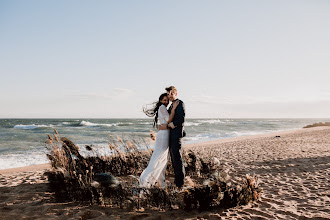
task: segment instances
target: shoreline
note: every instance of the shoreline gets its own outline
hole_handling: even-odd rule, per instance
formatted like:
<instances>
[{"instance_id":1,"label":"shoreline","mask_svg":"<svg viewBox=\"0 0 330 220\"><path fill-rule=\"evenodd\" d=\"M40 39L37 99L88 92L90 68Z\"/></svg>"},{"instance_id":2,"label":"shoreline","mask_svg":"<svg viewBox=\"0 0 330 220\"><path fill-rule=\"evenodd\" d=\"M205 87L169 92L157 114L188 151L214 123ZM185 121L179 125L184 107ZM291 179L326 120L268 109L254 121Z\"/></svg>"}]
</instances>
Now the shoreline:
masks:
<instances>
[{"instance_id":1,"label":"shoreline","mask_svg":"<svg viewBox=\"0 0 330 220\"><path fill-rule=\"evenodd\" d=\"M26 172L37 171L44 170L52 168L51 167L50 163L46 163L44 164L30 165L28 166L12 168L4 169L0 169L0 174L6 174L15 173Z\"/></svg>"},{"instance_id":2,"label":"shoreline","mask_svg":"<svg viewBox=\"0 0 330 220\"><path fill-rule=\"evenodd\" d=\"M284 131L216 140L184 145L184 149L193 151L201 157L217 157L223 167L223 171L230 177L230 183L234 183L246 175L256 175L262 192L260 200L246 205L227 209L202 211L194 210L188 212L183 210L170 210L166 211L152 210L128 210L106 206L92 205L84 205L80 203L70 202L61 203L56 201L49 187L47 178L44 174L44 170L50 168L50 164L44 164L0 170L0 216L5 219L56 219L88 219L92 218L103 219L138 219L142 218L155 219L254 219L330 219L330 189L329 185L330 177L330 127L315 127L311 128Z\"/></svg>"},{"instance_id":3,"label":"shoreline","mask_svg":"<svg viewBox=\"0 0 330 220\"><path fill-rule=\"evenodd\" d=\"M277 132L266 133L251 135L242 136L226 138L211 140L204 141L200 142L185 144L183 146L184 148L199 145L205 145L216 143L224 143L234 141L243 140L249 138L256 138L264 136L273 135L284 132L286 131L275 131ZM4 174L22 172L36 171L45 169L50 168L51 168L49 163L45 163L41 164L29 165L27 166L17 167L2 169L0 169L0 174ZM297 131L302 129L295 129L293 130L285 130L288 132L292 132Z\"/></svg>"},{"instance_id":4,"label":"shoreline","mask_svg":"<svg viewBox=\"0 0 330 220\"><path fill-rule=\"evenodd\" d=\"M202 146L207 146L216 144L220 144L234 142L239 141L250 140L267 137L279 136L288 134L304 132L304 131L317 130L321 130L325 129L330 128L330 126L323 126L321 127L302 128L298 129L286 130L271 132L263 133L259 134L249 135L235 137L210 140L194 143L185 144L184 143L183 148L188 148ZM0 174L4 174L15 173L24 172L37 171L49 169L51 168L50 163L45 163L41 164L29 165L27 166L10 168L4 169L0 169Z\"/></svg>"},{"instance_id":5,"label":"shoreline","mask_svg":"<svg viewBox=\"0 0 330 220\"><path fill-rule=\"evenodd\" d=\"M211 140L201 142L185 144L184 147L190 147L198 145L209 145L216 144L239 141L247 140L251 140L260 138L278 136L290 134L299 133L303 133L307 131L318 130L322 130L329 129L330 127L330 126L322 126L318 127L304 128L296 129L284 130L268 132L264 133L249 135L226 138Z\"/></svg>"},{"instance_id":6,"label":"shoreline","mask_svg":"<svg viewBox=\"0 0 330 220\"><path fill-rule=\"evenodd\" d=\"M124 139L126 137L135 139L146 138L150 136L149 130L157 131L150 126L150 123L145 120L114 119L95 121L70 120L65 120L34 120L20 121L10 120L1 123L1 132L3 132L4 140L0 145L2 151L0 155L0 170L43 164L50 162L46 156L45 142L48 134L53 134L55 129L59 132L61 137L69 137L73 142L81 147L81 150L87 157L88 153L83 146L93 144L95 151L103 155L110 154L108 143L109 139L108 135L118 136ZM327 119L302 119L286 118L282 119L278 118L242 118L201 118L199 119L195 118L193 119L187 119L187 124L185 127L188 135L183 140L183 145L198 144L211 141L217 141L222 139L229 140L233 138L244 136L254 136L263 134L301 129L303 126L310 125L323 121L330 121ZM151 149L153 143L150 144ZM85 135L81 136L82 132Z\"/></svg>"}]
</instances>

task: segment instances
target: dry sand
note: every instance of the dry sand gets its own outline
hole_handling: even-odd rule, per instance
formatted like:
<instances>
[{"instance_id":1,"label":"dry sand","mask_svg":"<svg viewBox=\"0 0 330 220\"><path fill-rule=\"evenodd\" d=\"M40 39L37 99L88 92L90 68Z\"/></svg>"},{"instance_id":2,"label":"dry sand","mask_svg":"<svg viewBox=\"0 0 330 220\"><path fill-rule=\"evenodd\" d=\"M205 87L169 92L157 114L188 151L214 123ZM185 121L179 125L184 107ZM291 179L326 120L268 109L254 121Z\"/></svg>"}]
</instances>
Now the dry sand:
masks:
<instances>
[{"instance_id":1,"label":"dry sand","mask_svg":"<svg viewBox=\"0 0 330 220\"><path fill-rule=\"evenodd\" d=\"M218 157L234 181L248 173L258 175L263 192L261 200L245 206L237 207L226 210L215 210L204 212L188 212L177 210L163 212L150 210L129 212L125 210L96 206L84 206L74 202L66 203L56 203L53 198L52 193L48 191L47 180L43 173L49 166L49 164L4 170L0 170L0 219L52 219L56 218L63 219L138 219L142 218L149 219L260 219L330 219L330 127L316 127L305 129L229 139L186 145L184 149L190 149L201 154Z\"/></svg>"}]
</instances>

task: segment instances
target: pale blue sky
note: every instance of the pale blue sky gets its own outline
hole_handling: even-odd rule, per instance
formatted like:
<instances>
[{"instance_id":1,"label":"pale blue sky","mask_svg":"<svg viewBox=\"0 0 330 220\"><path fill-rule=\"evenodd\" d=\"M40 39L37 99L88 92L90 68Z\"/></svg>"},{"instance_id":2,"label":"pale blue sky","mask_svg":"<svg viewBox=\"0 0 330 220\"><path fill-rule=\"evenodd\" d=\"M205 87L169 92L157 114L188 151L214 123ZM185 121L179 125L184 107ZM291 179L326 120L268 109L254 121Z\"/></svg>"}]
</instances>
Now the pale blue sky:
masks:
<instances>
[{"instance_id":1,"label":"pale blue sky","mask_svg":"<svg viewBox=\"0 0 330 220\"><path fill-rule=\"evenodd\" d=\"M141 110L143 105L156 100L166 86L175 85L179 91L179 96L186 104L188 118L205 117L273 117L330 117L330 1L278 1L219 1L196 1L192 0L178 1L32 1L0 0L0 118L31 117L76 117L119 118L145 117Z\"/></svg>"}]
</instances>

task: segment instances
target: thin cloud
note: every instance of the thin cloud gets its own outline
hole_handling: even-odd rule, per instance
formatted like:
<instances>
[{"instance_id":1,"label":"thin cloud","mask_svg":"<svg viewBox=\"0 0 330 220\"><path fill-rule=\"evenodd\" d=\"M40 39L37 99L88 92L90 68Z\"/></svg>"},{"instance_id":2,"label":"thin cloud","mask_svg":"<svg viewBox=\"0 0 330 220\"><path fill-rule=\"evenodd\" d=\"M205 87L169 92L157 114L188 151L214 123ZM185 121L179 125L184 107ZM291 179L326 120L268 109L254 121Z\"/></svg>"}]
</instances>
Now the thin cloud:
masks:
<instances>
[{"instance_id":1,"label":"thin cloud","mask_svg":"<svg viewBox=\"0 0 330 220\"><path fill-rule=\"evenodd\" d=\"M119 98L123 98L128 97L134 94L133 90L128 89L124 88L115 88L109 93L88 93L74 94L71 96L85 98L89 99L92 98L102 99L113 100Z\"/></svg>"},{"instance_id":2,"label":"thin cloud","mask_svg":"<svg viewBox=\"0 0 330 220\"><path fill-rule=\"evenodd\" d=\"M113 90L113 94L116 95L129 95L133 94L133 90L128 89L124 88L114 88Z\"/></svg>"},{"instance_id":3,"label":"thin cloud","mask_svg":"<svg viewBox=\"0 0 330 220\"><path fill-rule=\"evenodd\" d=\"M186 100L188 102L194 104L217 105L242 105L240 104L247 105L253 104L272 103L277 104L299 103L310 103L315 102L330 101L330 93L325 93L321 96L315 97L313 96L300 98L288 97L255 97L249 96L241 97L243 96L238 97L234 96L230 97L217 96L205 95L196 95L192 96Z\"/></svg>"},{"instance_id":4,"label":"thin cloud","mask_svg":"<svg viewBox=\"0 0 330 220\"><path fill-rule=\"evenodd\" d=\"M192 103L207 104L249 104L256 103L257 101L255 98L251 97L225 97L221 96L203 95L197 95L190 97L187 101Z\"/></svg>"},{"instance_id":5,"label":"thin cloud","mask_svg":"<svg viewBox=\"0 0 330 220\"><path fill-rule=\"evenodd\" d=\"M81 94L74 94L71 96L77 97L86 98L90 99L88 98L96 98L109 99L113 99L114 97L110 95L103 94L93 93L85 93Z\"/></svg>"}]
</instances>

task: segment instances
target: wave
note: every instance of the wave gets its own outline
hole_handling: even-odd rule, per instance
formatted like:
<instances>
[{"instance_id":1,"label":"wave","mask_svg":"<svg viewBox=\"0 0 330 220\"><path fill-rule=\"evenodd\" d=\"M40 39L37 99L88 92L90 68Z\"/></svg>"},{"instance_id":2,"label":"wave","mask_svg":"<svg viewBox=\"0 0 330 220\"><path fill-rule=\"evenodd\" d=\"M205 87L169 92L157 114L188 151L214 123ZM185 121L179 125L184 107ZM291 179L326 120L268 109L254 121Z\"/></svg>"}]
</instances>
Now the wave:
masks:
<instances>
[{"instance_id":1,"label":"wave","mask_svg":"<svg viewBox=\"0 0 330 220\"><path fill-rule=\"evenodd\" d=\"M132 125L135 123L127 122L121 122L117 123L114 123L120 126Z\"/></svg>"},{"instance_id":2,"label":"wave","mask_svg":"<svg viewBox=\"0 0 330 220\"><path fill-rule=\"evenodd\" d=\"M188 144L191 143L196 143L206 141L221 139L238 137L242 136L246 136L255 135L261 134L269 132L273 132L269 130L270 131L252 131L254 132L248 131L235 131L219 133L210 133L196 134L189 136L189 133L188 136L184 138L184 142Z\"/></svg>"},{"instance_id":3,"label":"wave","mask_svg":"<svg viewBox=\"0 0 330 220\"><path fill-rule=\"evenodd\" d=\"M198 122L203 123L215 124L220 123L225 123L223 122L222 121L217 119L218 120L212 119L208 120L198 120Z\"/></svg>"},{"instance_id":4,"label":"wave","mask_svg":"<svg viewBox=\"0 0 330 220\"><path fill-rule=\"evenodd\" d=\"M207 133L203 134L199 134L191 136L185 137L184 142L188 144L191 143L195 143L205 141L217 139L219 139L224 138L219 134L210 133Z\"/></svg>"},{"instance_id":5,"label":"wave","mask_svg":"<svg viewBox=\"0 0 330 220\"><path fill-rule=\"evenodd\" d=\"M238 137L243 136L247 136L254 135L263 134L271 131L267 131L263 130L265 131L252 131L254 132L250 131L234 131L225 133L224 136L226 138Z\"/></svg>"},{"instance_id":6,"label":"wave","mask_svg":"<svg viewBox=\"0 0 330 220\"><path fill-rule=\"evenodd\" d=\"M40 128L53 127L53 125L49 124L51 125L38 125L34 124L26 125L25 125L20 124L16 125L12 128L17 129L30 130L38 128Z\"/></svg>"},{"instance_id":7,"label":"wave","mask_svg":"<svg viewBox=\"0 0 330 220\"><path fill-rule=\"evenodd\" d=\"M48 163L49 161L46 155L45 151L26 151L24 152L19 152L10 154L0 155L0 169L6 169L10 168L23 167L33 165Z\"/></svg>"},{"instance_id":8,"label":"wave","mask_svg":"<svg viewBox=\"0 0 330 220\"><path fill-rule=\"evenodd\" d=\"M226 123L219 120L211 119L207 120L209 119L204 119L206 120L199 120L191 122L190 120L190 122L186 122L184 123L186 127L187 126L198 126L202 124L219 124Z\"/></svg>"},{"instance_id":9,"label":"wave","mask_svg":"<svg viewBox=\"0 0 330 220\"><path fill-rule=\"evenodd\" d=\"M202 123L194 122L184 122L184 125L187 126L197 126L201 124Z\"/></svg>"},{"instance_id":10,"label":"wave","mask_svg":"<svg viewBox=\"0 0 330 220\"><path fill-rule=\"evenodd\" d=\"M106 124L93 123L88 121L81 121L79 125L82 126L90 127L103 126L108 127L117 126L121 123Z\"/></svg>"},{"instance_id":11,"label":"wave","mask_svg":"<svg viewBox=\"0 0 330 220\"><path fill-rule=\"evenodd\" d=\"M55 126L67 126L76 125L80 125L76 123L72 124L72 122L62 122L60 123L59 123Z\"/></svg>"},{"instance_id":12,"label":"wave","mask_svg":"<svg viewBox=\"0 0 330 220\"><path fill-rule=\"evenodd\" d=\"M152 122L142 122L138 124L142 125L152 125L154 123Z\"/></svg>"}]
</instances>

